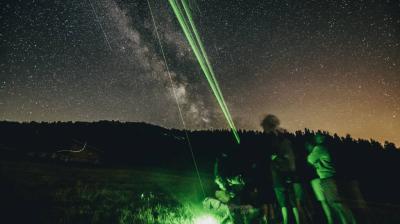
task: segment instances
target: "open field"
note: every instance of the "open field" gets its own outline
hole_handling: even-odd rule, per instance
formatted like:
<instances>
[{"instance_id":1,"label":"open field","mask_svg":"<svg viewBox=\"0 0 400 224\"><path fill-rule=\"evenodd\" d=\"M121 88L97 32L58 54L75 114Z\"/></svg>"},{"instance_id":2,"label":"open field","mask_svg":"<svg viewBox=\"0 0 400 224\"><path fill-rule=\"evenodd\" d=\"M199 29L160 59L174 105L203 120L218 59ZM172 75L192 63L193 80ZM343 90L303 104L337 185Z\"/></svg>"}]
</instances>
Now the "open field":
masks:
<instances>
[{"instance_id":1,"label":"open field","mask_svg":"<svg viewBox=\"0 0 400 224\"><path fill-rule=\"evenodd\" d=\"M91 167L70 167L63 165L44 164L28 162L17 162L1 161L1 196L2 216L15 223L138 223L168 223L183 223L190 219L191 214L190 209L201 201L202 194L195 174L186 172L168 172L157 170L112 169ZM206 188L210 187L210 178L203 174Z\"/></svg>"},{"instance_id":2,"label":"open field","mask_svg":"<svg viewBox=\"0 0 400 224\"><path fill-rule=\"evenodd\" d=\"M202 212L200 208L203 195L195 173L187 171L174 171L162 169L130 168L110 168L95 166L87 166L66 164L45 163L24 161L0 160L0 201L1 223L119 223L123 224L130 223L139 224L143 223L176 224L192 223L194 217ZM391 204L369 202L362 204L358 202L348 201L360 223L400 223L400 206ZM201 174L207 196L211 195L214 186L210 175ZM311 212L316 214L317 210Z\"/></svg>"}]
</instances>

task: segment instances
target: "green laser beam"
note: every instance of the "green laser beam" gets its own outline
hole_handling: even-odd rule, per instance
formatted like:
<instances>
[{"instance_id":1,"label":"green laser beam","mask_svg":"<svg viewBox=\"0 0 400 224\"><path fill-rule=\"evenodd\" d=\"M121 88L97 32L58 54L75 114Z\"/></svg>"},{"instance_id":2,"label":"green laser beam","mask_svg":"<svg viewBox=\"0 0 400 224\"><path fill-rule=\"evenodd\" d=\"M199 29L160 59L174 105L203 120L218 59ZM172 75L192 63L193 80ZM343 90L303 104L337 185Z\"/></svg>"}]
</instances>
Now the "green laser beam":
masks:
<instances>
[{"instance_id":1,"label":"green laser beam","mask_svg":"<svg viewBox=\"0 0 400 224\"><path fill-rule=\"evenodd\" d=\"M199 35L196 28L187 3L183 0L181 0L187 19L183 14L183 11L179 5L176 0L168 0L188 41L204 74L221 109L233 133L237 143L240 143L240 138L229 111L227 107L221 91L212 68L205 51Z\"/></svg>"},{"instance_id":2,"label":"green laser beam","mask_svg":"<svg viewBox=\"0 0 400 224\"><path fill-rule=\"evenodd\" d=\"M223 97L214 73L210 61L209 63L208 57L201 40L196 27L193 20L191 13L187 4L186 0L182 0L182 4L186 13L188 19L191 26L197 42L199 46L210 72L216 87L217 87L218 92L220 95L223 100ZM224 103L226 102L224 101L223 101ZM224 105L225 107L227 106L225 105Z\"/></svg>"},{"instance_id":3,"label":"green laser beam","mask_svg":"<svg viewBox=\"0 0 400 224\"><path fill-rule=\"evenodd\" d=\"M191 26L196 39L204 58L207 65L212 78L217 90L224 105L224 107L228 114L230 114L228 108L226 104L223 96L216 78L212 67L210 62L209 61L208 56L204 48L203 44L199 35L192 16L190 9L186 0L181 0L182 4L185 11L188 19ZM232 119L230 115L229 117L229 121L231 126L233 126L236 131L236 128ZM238 133L233 133L236 134Z\"/></svg>"},{"instance_id":4,"label":"green laser beam","mask_svg":"<svg viewBox=\"0 0 400 224\"><path fill-rule=\"evenodd\" d=\"M173 0L172 0L174 3L173 8L177 15L178 20L187 38L202 69L212 89L215 96L216 96L218 103L222 103L219 93L218 93L210 74L209 71L208 67L206 65L202 55L199 50L195 41L192 35L187 23L182 15L182 11L177 3ZM225 109L222 105L222 109L225 114Z\"/></svg>"},{"instance_id":5,"label":"green laser beam","mask_svg":"<svg viewBox=\"0 0 400 224\"><path fill-rule=\"evenodd\" d=\"M191 45L194 50L199 62L210 85L224 114L227 119L228 123L232 130L238 143L241 141L238 135L235 127L225 102L222 96L221 90L220 90L211 66L209 62L203 46L202 45L200 38L194 25L193 19L190 20L192 30L189 28L184 16L182 16L183 13L181 7L175 2L176 8L178 12L178 19L182 18L180 21L183 29L189 41L193 45ZM186 11L186 17L191 18L190 12L188 9L187 4L183 4ZM191 32L195 33L197 43L196 41L195 43L193 35ZM201 53L199 53L198 47L200 47ZM201 65L205 65L204 64L208 65L205 67Z\"/></svg>"},{"instance_id":6,"label":"green laser beam","mask_svg":"<svg viewBox=\"0 0 400 224\"><path fill-rule=\"evenodd\" d=\"M237 131L223 97L214 73L205 51L199 35L195 26L188 6L186 2L181 0L183 6L188 20L191 26L193 33L191 33L186 21L182 19L184 25L189 31L190 36L189 38L193 40L193 34L195 36L197 43L196 47L198 52L198 48L199 46L202 58L202 63L206 63L208 71L204 71L206 76L212 88L215 94L214 94L219 102L220 106L237 141L240 142L240 139L237 133ZM178 4L176 4L179 11L180 16L184 18L182 11Z\"/></svg>"},{"instance_id":7,"label":"green laser beam","mask_svg":"<svg viewBox=\"0 0 400 224\"><path fill-rule=\"evenodd\" d=\"M177 4L177 8L179 12L179 16L180 14L183 18L182 23L184 31L188 31L184 34L188 34L187 38L191 44L193 43L192 48L193 48L196 55L200 57L201 58L198 58L204 72L214 92L216 97L217 97L217 100L223 104L221 109L226 113L226 106L224 102L220 91L215 83L215 79L212 75L210 68L205 59L202 51L199 51L199 47L196 45L199 45L199 42L195 42L198 40L195 41L191 30L190 29L184 16L182 16L183 12L179 4ZM231 121L229 118L228 122L231 126ZM194 44L195 46L194 48L193 46Z\"/></svg>"}]
</instances>

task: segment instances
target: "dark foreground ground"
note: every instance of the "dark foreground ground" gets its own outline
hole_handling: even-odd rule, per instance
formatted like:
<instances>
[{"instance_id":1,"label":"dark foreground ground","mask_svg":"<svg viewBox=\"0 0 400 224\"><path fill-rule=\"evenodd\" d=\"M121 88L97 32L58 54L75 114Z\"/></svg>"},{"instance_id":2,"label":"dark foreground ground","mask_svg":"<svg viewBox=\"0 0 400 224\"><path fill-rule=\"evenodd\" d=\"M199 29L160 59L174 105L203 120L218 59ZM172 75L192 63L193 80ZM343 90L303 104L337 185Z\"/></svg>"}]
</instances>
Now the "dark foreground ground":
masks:
<instances>
[{"instance_id":1,"label":"dark foreground ground","mask_svg":"<svg viewBox=\"0 0 400 224\"><path fill-rule=\"evenodd\" d=\"M70 167L65 164L58 165L46 163L28 162L13 162L0 160L1 172L0 200L1 210L0 223L144 223L185 223L190 217L193 206L200 204L202 197L197 178L193 173L185 172L169 172L157 170L141 169L137 170L93 167ZM207 189L209 178L203 175L203 180Z\"/></svg>"},{"instance_id":2,"label":"dark foreground ground","mask_svg":"<svg viewBox=\"0 0 400 224\"><path fill-rule=\"evenodd\" d=\"M1 214L0 223L133 223L137 224L146 223L191 223L192 218L196 212L196 208L201 206L202 194L196 175L192 172L172 171L149 169L108 168L96 166L89 166L35 162L31 161L10 161L0 160L1 176L0 196ZM368 202L364 204L348 201L349 204L356 213L359 223L400 223L400 206L389 204ZM202 173L206 194L211 195L213 186L211 176ZM324 223L320 220L313 223ZM316 210L310 213L318 214ZM313 210L317 209L314 205Z\"/></svg>"}]
</instances>

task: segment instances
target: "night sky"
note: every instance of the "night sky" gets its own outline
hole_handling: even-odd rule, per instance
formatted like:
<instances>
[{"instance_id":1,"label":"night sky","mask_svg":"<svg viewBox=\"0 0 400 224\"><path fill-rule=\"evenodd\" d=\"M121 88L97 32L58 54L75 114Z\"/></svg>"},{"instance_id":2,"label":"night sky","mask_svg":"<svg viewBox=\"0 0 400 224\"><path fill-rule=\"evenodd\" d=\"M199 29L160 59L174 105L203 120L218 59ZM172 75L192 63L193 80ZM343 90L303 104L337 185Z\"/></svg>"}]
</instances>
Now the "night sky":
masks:
<instances>
[{"instance_id":1,"label":"night sky","mask_svg":"<svg viewBox=\"0 0 400 224\"><path fill-rule=\"evenodd\" d=\"M272 0L255 1L211 0L191 0L190 4L200 33L227 103L238 128L260 129L259 124L263 116L269 113L277 115L281 120L282 126L291 131L307 128L325 130L342 135L348 133L355 137L392 141L400 145L400 0L375 1L353 0L328 1ZM146 0L73 0L69 1L27 0L2 0L0 6L0 120L25 121L89 121L104 120L143 121L167 127L181 128L178 111L156 37ZM228 128L227 124L167 1L150 0L172 75L173 81L187 126L192 129Z\"/></svg>"}]
</instances>

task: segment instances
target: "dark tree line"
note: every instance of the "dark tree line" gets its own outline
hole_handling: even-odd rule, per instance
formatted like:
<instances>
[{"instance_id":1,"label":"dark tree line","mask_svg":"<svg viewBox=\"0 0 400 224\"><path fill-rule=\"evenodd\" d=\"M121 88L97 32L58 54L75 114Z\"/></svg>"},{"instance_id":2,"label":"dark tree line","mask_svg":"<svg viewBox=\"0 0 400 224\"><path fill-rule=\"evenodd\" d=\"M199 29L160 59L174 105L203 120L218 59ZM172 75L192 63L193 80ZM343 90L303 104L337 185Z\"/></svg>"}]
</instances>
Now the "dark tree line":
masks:
<instances>
[{"instance_id":1,"label":"dark tree line","mask_svg":"<svg viewBox=\"0 0 400 224\"><path fill-rule=\"evenodd\" d=\"M116 121L100 121L91 123L85 122L24 123L10 122L0 122L0 154L2 158L29 158L25 156L32 152L52 154L59 150L72 149L87 142L87 149L95 151L100 155L101 161L100 165L107 166L149 167L176 169L194 169L184 132L180 130L171 130L156 126L143 123L123 123ZM342 137L323 132L326 136L327 144L337 165L338 177L345 180L357 180L361 190L367 200L400 204L400 185L398 175L400 168L400 151L393 143L387 142L383 145L375 140L354 139L349 135ZM240 130L241 144L236 144L231 133L225 130L210 130L206 131L187 131L198 163L201 170L205 172L211 172L214 160L220 152L240 152L243 162L256 158L269 158L271 150L266 147L265 137L261 132ZM298 173L305 183L315 177L314 171L306 162L307 153L305 147L305 142L312 142L315 132L305 129L306 130L283 134L292 142L296 156Z\"/></svg>"}]
</instances>

